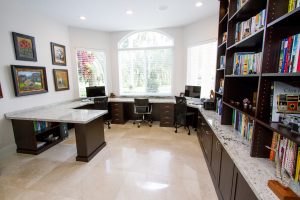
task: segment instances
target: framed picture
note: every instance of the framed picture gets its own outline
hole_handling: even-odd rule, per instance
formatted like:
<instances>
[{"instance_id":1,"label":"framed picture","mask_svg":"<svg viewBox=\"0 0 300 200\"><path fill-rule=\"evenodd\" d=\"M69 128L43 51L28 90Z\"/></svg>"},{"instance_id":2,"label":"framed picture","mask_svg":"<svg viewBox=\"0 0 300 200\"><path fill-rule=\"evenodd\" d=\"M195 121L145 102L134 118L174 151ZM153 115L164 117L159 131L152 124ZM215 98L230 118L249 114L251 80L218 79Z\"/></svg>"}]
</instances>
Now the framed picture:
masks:
<instances>
[{"instance_id":1,"label":"framed picture","mask_svg":"<svg viewBox=\"0 0 300 200\"><path fill-rule=\"evenodd\" d=\"M12 31L14 46L16 58L17 60L30 61L37 61L37 56L36 52L35 41L34 37L13 32Z\"/></svg>"},{"instance_id":2,"label":"framed picture","mask_svg":"<svg viewBox=\"0 0 300 200\"><path fill-rule=\"evenodd\" d=\"M54 81L55 85L55 89L56 91L69 90L69 85L68 70L60 69L53 69Z\"/></svg>"},{"instance_id":3,"label":"framed picture","mask_svg":"<svg viewBox=\"0 0 300 200\"><path fill-rule=\"evenodd\" d=\"M23 96L49 92L48 91L47 80L45 67L41 67L27 66L12 65L11 68L12 76L14 85L15 93L16 96Z\"/></svg>"},{"instance_id":4,"label":"framed picture","mask_svg":"<svg viewBox=\"0 0 300 200\"><path fill-rule=\"evenodd\" d=\"M0 84L0 98L3 98L2 88L1 87L1 82Z\"/></svg>"},{"instance_id":5,"label":"framed picture","mask_svg":"<svg viewBox=\"0 0 300 200\"><path fill-rule=\"evenodd\" d=\"M51 42L50 44L51 44L52 63L54 65L59 65L66 66L66 55L65 46L61 45Z\"/></svg>"}]
</instances>

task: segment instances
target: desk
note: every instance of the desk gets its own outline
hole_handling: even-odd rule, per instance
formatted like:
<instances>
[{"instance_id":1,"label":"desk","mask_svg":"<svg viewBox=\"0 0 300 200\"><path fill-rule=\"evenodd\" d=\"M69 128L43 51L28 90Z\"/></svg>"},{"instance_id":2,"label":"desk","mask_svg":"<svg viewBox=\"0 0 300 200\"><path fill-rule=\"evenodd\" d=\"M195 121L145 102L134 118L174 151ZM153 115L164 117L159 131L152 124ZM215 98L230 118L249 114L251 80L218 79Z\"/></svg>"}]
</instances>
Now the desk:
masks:
<instances>
[{"instance_id":1,"label":"desk","mask_svg":"<svg viewBox=\"0 0 300 200\"><path fill-rule=\"evenodd\" d=\"M69 102L34 108L12 113L5 114L5 118L12 120L15 139L17 146L17 153L38 154L50 148L63 140L63 138L60 133L61 125L65 123L70 123L75 124L75 130L77 153L76 160L87 162L91 160L106 144L104 136L104 130L103 115L108 112L105 110L99 110L77 109L76 108L89 104L78 101ZM44 127L40 130L36 130L33 121L37 121L52 122L48 128ZM49 140L49 135L53 136L58 139ZM39 147L38 145L43 140L44 145Z\"/></svg>"}]
</instances>

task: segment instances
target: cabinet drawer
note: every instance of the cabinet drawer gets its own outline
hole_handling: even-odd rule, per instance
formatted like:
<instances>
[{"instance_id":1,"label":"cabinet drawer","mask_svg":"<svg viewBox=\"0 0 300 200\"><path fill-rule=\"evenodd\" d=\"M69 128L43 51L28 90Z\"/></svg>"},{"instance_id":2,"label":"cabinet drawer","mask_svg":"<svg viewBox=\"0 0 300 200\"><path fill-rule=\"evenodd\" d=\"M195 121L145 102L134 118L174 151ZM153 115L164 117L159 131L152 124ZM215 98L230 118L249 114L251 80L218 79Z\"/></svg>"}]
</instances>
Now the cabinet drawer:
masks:
<instances>
[{"instance_id":1,"label":"cabinet drawer","mask_svg":"<svg viewBox=\"0 0 300 200\"><path fill-rule=\"evenodd\" d=\"M170 111L174 111L174 104L161 104L160 106L160 110L163 111L169 110Z\"/></svg>"},{"instance_id":2,"label":"cabinet drawer","mask_svg":"<svg viewBox=\"0 0 300 200\"><path fill-rule=\"evenodd\" d=\"M161 127L173 127L173 125L174 127L173 122L169 121L161 121L160 124Z\"/></svg>"},{"instance_id":3,"label":"cabinet drawer","mask_svg":"<svg viewBox=\"0 0 300 200\"><path fill-rule=\"evenodd\" d=\"M122 103L111 103L111 105L112 109L117 108L122 109L123 105Z\"/></svg>"}]
</instances>

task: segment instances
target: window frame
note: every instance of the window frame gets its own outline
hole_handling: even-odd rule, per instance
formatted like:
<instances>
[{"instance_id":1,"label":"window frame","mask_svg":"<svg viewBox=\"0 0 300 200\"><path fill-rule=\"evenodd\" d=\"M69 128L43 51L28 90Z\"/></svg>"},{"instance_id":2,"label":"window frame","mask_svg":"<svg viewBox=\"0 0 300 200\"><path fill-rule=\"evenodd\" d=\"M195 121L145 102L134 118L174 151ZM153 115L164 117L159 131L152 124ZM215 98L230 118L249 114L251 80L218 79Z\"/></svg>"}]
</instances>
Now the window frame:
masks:
<instances>
[{"instance_id":1,"label":"window frame","mask_svg":"<svg viewBox=\"0 0 300 200\"><path fill-rule=\"evenodd\" d=\"M101 52L104 54L104 71L103 69L104 77L104 81L105 91L106 95L110 94L108 92L107 80L107 52L103 49L88 48L82 47L76 47L75 50L76 66L76 70L77 84L78 88L77 90L79 98L87 98L85 97L81 97L80 94L79 80L78 67L78 59L77 54L78 50L92 51L96 51Z\"/></svg>"},{"instance_id":2,"label":"window frame","mask_svg":"<svg viewBox=\"0 0 300 200\"><path fill-rule=\"evenodd\" d=\"M118 73L119 77L118 78L119 82L118 87L118 92L120 96L124 96L128 97L133 96L133 97L144 96L167 96L165 97L171 96L174 92L174 75L175 51L175 40L173 37L166 33L162 31L156 30L144 30L140 31L137 31L131 32L127 34L120 39L117 44L117 59ZM170 92L168 93L161 93L157 94L151 93L146 93L140 94L136 93L132 94L133 93L128 94L124 93L121 92L121 88L122 78L121 74L120 61L119 52L124 51L150 50L154 50L156 49L170 49L172 54L171 65L170 69L171 79L171 85ZM120 44L129 37L140 32L155 32L163 35L167 37L171 40L173 44L170 46L149 47L129 48L120 48Z\"/></svg>"}]
</instances>

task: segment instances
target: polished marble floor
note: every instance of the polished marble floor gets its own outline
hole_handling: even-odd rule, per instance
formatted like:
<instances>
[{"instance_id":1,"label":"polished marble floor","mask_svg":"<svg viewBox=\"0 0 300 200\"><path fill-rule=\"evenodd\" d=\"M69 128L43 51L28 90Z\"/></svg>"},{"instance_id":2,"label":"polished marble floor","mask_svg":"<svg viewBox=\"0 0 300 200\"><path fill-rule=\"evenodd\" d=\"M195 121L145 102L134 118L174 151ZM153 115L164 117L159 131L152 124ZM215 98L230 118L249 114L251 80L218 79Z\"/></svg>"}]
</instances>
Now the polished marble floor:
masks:
<instances>
[{"instance_id":1,"label":"polished marble floor","mask_svg":"<svg viewBox=\"0 0 300 200\"><path fill-rule=\"evenodd\" d=\"M161 128L156 124L152 127L143 126L138 128L130 123L125 125L112 125L112 129L105 129L105 134L107 145L91 162L85 163L75 161L76 152L74 131L71 131L69 138L38 156L34 156L15 153L0 159L0 200L6 200L50 200L153 200L218 200L201 150L194 131L190 137L184 129L180 129L176 135L173 128Z\"/></svg>"}]
</instances>

